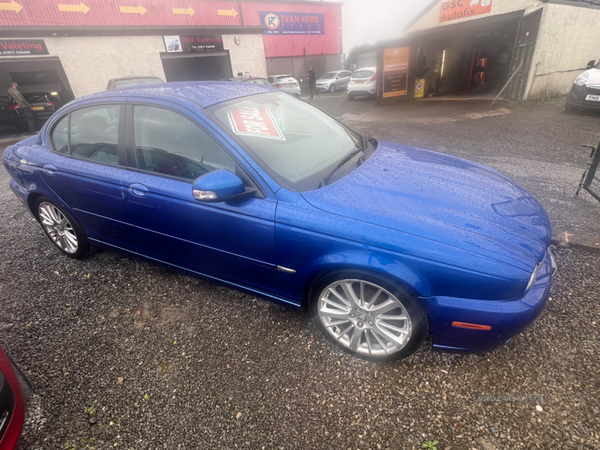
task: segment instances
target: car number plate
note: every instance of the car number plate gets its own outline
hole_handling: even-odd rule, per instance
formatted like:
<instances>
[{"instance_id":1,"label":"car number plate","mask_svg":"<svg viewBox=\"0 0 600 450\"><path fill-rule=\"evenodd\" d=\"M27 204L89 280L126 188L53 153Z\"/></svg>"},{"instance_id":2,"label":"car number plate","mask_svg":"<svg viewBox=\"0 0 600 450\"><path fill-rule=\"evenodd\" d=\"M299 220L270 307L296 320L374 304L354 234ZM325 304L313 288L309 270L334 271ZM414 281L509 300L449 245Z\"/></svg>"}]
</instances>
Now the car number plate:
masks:
<instances>
[{"instance_id":1,"label":"car number plate","mask_svg":"<svg viewBox=\"0 0 600 450\"><path fill-rule=\"evenodd\" d=\"M292 87L295 85L293 84L286 84L286 87Z\"/></svg>"},{"instance_id":2,"label":"car number plate","mask_svg":"<svg viewBox=\"0 0 600 450\"><path fill-rule=\"evenodd\" d=\"M600 102L600 95L587 95L585 99L587 101L593 101Z\"/></svg>"},{"instance_id":3,"label":"car number plate","mask_svg":"<svg viewBox=\"0 0 600 450\"><path fill-rule=\"evenodd\" d=\"M355 84L364 84L364 81L356 81Z\"/></svg>"},{"instance_id":4,"label":"car number plate","mask_svg":"<svg viewBox=\"0 0 600 450\"><path fill-rule=\"evenodd\" d=\"M35 106L31 107L31 110L37 111L46 109L43 107L45 106Z\"/></svg>"}]
</instances>

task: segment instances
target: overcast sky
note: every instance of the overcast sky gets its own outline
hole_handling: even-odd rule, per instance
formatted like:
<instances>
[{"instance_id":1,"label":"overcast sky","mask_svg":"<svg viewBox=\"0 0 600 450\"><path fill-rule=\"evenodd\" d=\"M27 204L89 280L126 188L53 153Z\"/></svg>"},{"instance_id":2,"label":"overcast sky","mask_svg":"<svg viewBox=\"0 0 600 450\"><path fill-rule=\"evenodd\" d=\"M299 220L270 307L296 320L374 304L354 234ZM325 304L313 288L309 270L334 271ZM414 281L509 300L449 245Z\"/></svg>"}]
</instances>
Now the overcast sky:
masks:
<instances>
[{"instance_id":1,"label":"overcast sky","mask_svg":"<svg viewBox=\"0 0 600 450\"><path fill-rule=\"evenodd\" d=\"M397 38L401 37L406 24L422 9L431 3L429 0L339 0L343 2L342 15L343 50L347 55L352 47L366 43L373 43L379 40Z\"/></svg>"}]
</instances>

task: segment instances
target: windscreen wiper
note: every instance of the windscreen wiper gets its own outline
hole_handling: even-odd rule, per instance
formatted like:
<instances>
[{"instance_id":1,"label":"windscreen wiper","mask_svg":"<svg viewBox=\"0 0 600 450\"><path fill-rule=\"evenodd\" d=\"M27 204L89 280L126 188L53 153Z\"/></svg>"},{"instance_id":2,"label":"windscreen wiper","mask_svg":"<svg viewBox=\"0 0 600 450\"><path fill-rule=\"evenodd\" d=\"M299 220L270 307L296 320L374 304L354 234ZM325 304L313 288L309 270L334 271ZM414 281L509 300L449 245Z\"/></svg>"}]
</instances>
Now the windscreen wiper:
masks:
<instances>
[{"instance_id":1,"label":"windscreen wiper","mask_svg":"<svg viewBox=\"0 0 600 450\"><path fill-rule=\"evenodd\" d=\"M319 188L323 187L327 185L327 183L334 174L334 173L348 162L358 154L367 150L367 146L363 146L363 147L355 149L354 151L349 154L336 165L333 170L328 173L321 181L318 186Z\"/></svg>"}]
</instances>

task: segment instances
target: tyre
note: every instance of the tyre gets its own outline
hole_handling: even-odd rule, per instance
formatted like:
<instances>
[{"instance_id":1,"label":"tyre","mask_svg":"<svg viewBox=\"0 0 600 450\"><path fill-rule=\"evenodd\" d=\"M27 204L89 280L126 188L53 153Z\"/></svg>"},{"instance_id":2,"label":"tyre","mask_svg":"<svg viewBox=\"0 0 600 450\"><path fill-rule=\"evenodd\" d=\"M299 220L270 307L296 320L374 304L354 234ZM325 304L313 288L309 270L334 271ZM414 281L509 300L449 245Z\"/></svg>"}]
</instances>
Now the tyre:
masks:
<instances>
[{"instance_id":1,"label":"tyre","mask_svg":"<svg viewBox=\"0 0 600 450\"><path fill-rule=\"evenodd\" d=\"M577 108L569 103L567 101L565 104L565 110L568 112L573 112L577 111Z\"/></svg>"},{"instance_id":2,"label":"tyre","mask_svg":"<svg viewBox=\"0 0 600 450\"><path fill-rule=\"evenodd\" d=\"M35 211L45 233L50 239L62 252L68 256L77 259L81 259L90 253L91 246L81 227L72 217L53 202L46 197L40 197L36 202Z\"/></svg>"},{"instance_id":3,"label":"tyre","mask_svg":"<svg viewBox=\"0 0 600 450\"><path fill-rule=\"evenodd\" d=\"M336 86L335 84L331 84L331 86L329 88L329 92L334 93L336 92Z\"/></svg>"},{"instance_id":4,"label":"tyre","mask_svg":"<svg viewBox=\"0 0 600 450\"><path fill-rule=\"evenodd\" d=\"M418 349L428 333L428 318L420 301L404 287L381 276L362 271L334 271L317 277L310 289L310 312L317 326L325 336L343 350L361 358L381 362L397 360L407 357Z\"/></svg>"},{"instance_id":5,"label":"tyre","mask_svg":"<svg viewBox=\"0 0 600 450\"><path fill-rule=\"evenodd\" d=\"M349 92L348 95L348 99L350 100L354 100L355 96L354 94Z\"/></svg>"}]
</instances>

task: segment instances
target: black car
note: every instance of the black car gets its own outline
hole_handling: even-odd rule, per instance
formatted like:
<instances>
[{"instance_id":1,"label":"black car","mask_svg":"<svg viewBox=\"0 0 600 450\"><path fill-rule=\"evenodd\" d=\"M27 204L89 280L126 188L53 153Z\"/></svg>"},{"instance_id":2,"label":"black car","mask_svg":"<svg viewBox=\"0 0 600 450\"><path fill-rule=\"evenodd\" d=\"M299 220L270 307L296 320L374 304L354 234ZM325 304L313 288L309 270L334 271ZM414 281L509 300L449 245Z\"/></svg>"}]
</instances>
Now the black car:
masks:
<instances>
[{"instance_id":1,"label":"black car","mask_svg":"<svg viewBox=\"0 0 600 450\"><path fill-rule=\"evenodd\" d=\"M41 128L44 124L60 107L61 103L57 92L42 92L40 93L24 93L23 95L27 102L31 104L31 110L33 115L36 128ZM18 105L16 102L13 101L9 107L14 121L19 130L26 130L28 127L27 119L24 114L22 114Z\"/></svg>"}]
</instances>

